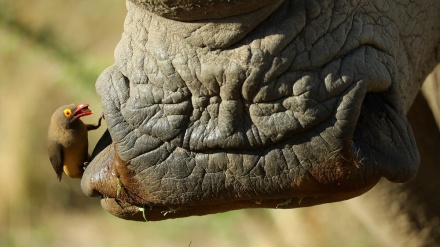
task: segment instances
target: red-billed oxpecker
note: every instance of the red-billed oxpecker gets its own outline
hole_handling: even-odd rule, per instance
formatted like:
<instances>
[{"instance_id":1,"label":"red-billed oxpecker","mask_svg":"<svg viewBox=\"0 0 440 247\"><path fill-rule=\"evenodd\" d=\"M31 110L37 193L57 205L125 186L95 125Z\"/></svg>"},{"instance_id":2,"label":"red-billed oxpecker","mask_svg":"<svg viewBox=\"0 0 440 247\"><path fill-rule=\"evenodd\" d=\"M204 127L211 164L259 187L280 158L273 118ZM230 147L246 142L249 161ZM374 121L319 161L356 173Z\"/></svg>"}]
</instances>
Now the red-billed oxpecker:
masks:
<instances>
[{"instance_id":1,"label":"red-billed oxpecker","mask_svg":"<svg viewBox=\"0 0 440 247\"><path fill-rule=\"evenodd\" d=\"M85 163L89 162L88 145L88 131L100 128L102 116L96 125L88 124L84 124L79 118L92 114L88 104L81 104L76 106L72 104L73 105L66 105L59 108L53 113L48 132L48 152L50 160L59 180L61 180L62 174L63 172L70 177L75 178L81 178L84 171Z\"/></svg>"}]
</instances>

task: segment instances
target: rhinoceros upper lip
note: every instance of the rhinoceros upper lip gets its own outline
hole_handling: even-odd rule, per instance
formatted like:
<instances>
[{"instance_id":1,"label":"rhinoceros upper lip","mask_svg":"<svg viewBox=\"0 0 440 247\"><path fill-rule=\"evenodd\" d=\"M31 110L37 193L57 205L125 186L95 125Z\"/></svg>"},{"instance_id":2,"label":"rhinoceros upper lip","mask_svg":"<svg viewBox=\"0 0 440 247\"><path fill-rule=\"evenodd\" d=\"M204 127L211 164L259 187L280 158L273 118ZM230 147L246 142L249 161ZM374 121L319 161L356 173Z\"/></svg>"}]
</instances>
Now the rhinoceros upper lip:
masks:
<instances>
[{"instance_id":1,"label":"rhinoceros upper lip","mask_svg":"<svg viewBox=\"0 0 440 247\"><path fill-rule=\"evenodd\" d=\"M297 139L303 133L312 132L309 136L319 133L312 130L322 124L327 125L329 120L339 124L340 119L349 122L341 127L346 133L338 138L351 140L360 110L363 98L368 91L373 92L386 91L391 83L393 71L391 57L371 46L362 46L341 57L327 63L323 68L316 72L290 71L285 72L287 78L295 78L296 82L291 82L291 89L283 89L282 75L272 83L260 88L254 97L255 102L247 102L243 99L231 100L224 100L218 97L206 106L200 110L195 105L196 111L206 111L207 114L200 114L199 118L194 118L188 127L184 136L183 147L196 152L210 152L214 149L231 150L256 150L291 139ZM267 88L274 91L285 91L277 95L271 94ZM339 111L347 112L349 108L351 113L341 117ZM353 66L357 66L357 71L353 72ZM295 89L297 83L301 89ZM357 100L350 100L354 95ZM390 60L383 64L384 59Z\"/></svg>"}]
</instances>

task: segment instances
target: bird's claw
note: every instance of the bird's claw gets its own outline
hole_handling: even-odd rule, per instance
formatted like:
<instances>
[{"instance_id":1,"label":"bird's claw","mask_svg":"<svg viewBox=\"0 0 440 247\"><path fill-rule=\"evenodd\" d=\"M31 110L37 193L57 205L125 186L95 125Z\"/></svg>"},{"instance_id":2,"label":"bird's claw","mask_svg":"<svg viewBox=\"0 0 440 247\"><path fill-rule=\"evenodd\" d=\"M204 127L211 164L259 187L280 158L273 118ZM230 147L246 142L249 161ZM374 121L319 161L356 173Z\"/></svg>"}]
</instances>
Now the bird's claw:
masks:
<instances>
[{"instance_id":1,"label":"bird's claw","mask_svg":"<svg viewBox=\"0 0 440 247\"><path fill-rule=\"evenodd\" d=\"M105 116L103 111L100 116L100 119L104 119L105 121Z\"/></svg>"},{"instance_id":2,"label":"bird's claw","mask_svg":"<svg viewBox=\"0 0 440 247\"><path fill-rule=\"evenodd\" d=\"M83 165L83 170L85 170L90 163L91 162L84 162Z\"/></svg>"}]
</instances>

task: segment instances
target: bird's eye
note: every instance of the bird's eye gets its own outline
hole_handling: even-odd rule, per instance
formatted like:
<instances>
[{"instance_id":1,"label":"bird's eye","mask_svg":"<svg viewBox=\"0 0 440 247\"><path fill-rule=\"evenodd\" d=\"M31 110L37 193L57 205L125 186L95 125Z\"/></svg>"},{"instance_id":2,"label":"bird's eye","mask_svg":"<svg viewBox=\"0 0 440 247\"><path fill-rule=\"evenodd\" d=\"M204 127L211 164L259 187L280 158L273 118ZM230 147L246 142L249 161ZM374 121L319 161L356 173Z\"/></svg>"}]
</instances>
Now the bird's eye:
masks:
<instances>
[{"instance_id":1,"label":"bird's eye","mask_svg":"<svg viewBox=\"0 0 440 247\"><path fill-rule=\"evenodd\" d=\"M64 112L64 114L66 117L70 117L72 113L70 109L65 109Z\"/></svg>"}]
</instances>

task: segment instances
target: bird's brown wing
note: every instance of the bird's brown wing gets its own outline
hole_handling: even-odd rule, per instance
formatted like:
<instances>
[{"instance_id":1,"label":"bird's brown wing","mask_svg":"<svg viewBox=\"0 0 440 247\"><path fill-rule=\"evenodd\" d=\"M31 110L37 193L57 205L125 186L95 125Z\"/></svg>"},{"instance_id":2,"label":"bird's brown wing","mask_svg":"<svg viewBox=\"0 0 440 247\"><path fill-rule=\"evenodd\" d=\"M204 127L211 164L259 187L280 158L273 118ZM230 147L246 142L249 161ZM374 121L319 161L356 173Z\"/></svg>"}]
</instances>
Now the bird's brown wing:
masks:
<instances>
[{"instance_id":1,"label":"bird's brown wing","mask_svg":"<svg viewBox=\"0 0 440 247\"><path fill-rule=\"evenodd\" d=\"M53 141L48 144L48 151L50 160L55 171L57 175L58 180L60 181L62 176L63 170L63 152L62 145L55 141Z\"/></svg>"}]
</instances>

